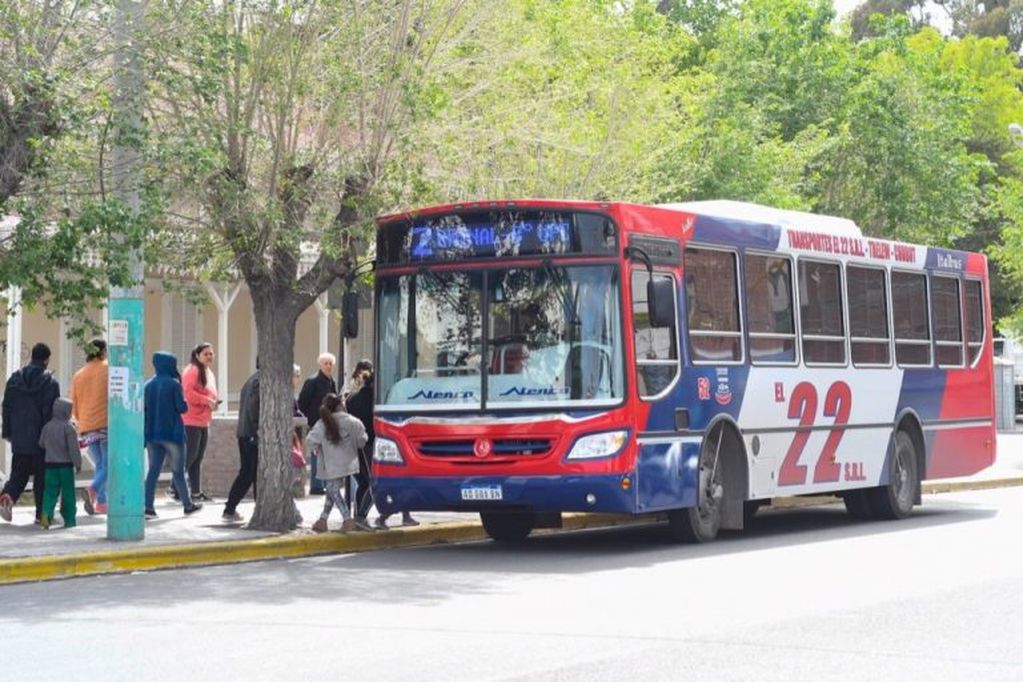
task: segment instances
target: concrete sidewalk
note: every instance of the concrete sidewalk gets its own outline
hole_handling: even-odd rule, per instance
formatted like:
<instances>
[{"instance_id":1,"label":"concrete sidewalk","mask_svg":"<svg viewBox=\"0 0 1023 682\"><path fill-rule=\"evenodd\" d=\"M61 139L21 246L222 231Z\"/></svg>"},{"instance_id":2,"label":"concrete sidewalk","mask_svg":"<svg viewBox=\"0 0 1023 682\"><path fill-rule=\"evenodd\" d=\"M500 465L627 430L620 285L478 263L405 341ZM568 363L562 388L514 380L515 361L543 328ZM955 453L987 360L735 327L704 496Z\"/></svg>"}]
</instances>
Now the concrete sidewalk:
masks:
<instances>
[{"instance_id":1,"label":"concrete sidewalk","mask_svg":"<svg viewBox=\"0 0 1023 682\"><path fill-rule=\"evenodd\" d=\"M0 522L0 584L81 575L226 563L481 539L485 538L476 513L415 513L420 527L401 528L401 515L390 517L391 531L314 534L309 528L322 511L323 496L313 496L296 500L304 521L298 530L283 535L246 530L242 524L225 524L221 519L224 499L205 504L201 511L185 518L181 506L159 491L155 508L160 518L146 522L146 536L143 541L122 543L106 540L106 516L87 516L78 503L78 527L68 530L57 525L46 532L34 524L30 495L15 508L13 523ZM973 476L924 483L924 494L1008 486L1023 486L1023 434L999 434L997 464ZM565 516L565 529L576 529L651 522L649 515L640 517L575 514ZM779 507L834 502L834 498L781 498L775 501ZM238 511L246 520L251 514L254 502L248 500L239 505ZM331 532L340 527L340 517L335 509L330 522Z\"/></svg>"}]
</instances>

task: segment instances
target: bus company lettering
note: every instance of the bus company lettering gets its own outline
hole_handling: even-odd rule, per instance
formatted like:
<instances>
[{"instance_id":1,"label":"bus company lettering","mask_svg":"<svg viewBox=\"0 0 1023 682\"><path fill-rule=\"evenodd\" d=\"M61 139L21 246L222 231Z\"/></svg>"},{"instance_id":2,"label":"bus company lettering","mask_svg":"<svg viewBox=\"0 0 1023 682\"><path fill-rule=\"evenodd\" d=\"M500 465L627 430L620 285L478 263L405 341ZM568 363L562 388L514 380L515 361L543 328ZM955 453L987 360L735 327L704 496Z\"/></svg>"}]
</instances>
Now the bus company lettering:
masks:
<instances>
[{"instance_id":1,"label":"bus company lettering","mask_svg":"<svg viewBox=\"0 0 1023 682\"><path fill-rule=\"evenodd\" d=\"M407 398L407 400L466 400L475 398L475 392L471 390L455 391L442 391L422 389Z\"/></svg>"},{"instance_id":2,"label":"bus company lettering","mask_svg":"<svg viewBox=\"0 0 1023 682\"><path fill-rule=\"evenodd\" d=\"M803 231L790 229L787 233L790 248L842 255L872 258L878 260L893 261L903 263L915 263L916 252L913 246L869 239Z\"/></svg>"},{"instance_id":3,"label":"bus company lettering","mask_svg":"<svg viewBox=\"0 0 1023 682\"><path fill-rule=\"evenodd\" d=\"M524 397L537 396L556 396L569 395L570 391L568 387L562 388L550 387L538 388L516 387L512 387L500 394L501 397L516 396Z\"/></svg>"},{"instance_id":4,"label":"bus company lettering","mask_svg":"<svg viewBox=\"0 0 1023 682\"><path fill-rule=\"evenodd\" d=\"M945 269L959 270L960 271L964 270L964 261L949 254L944 254L939 252L936 254L938 267Z\"/></svg>"}]
</instances>

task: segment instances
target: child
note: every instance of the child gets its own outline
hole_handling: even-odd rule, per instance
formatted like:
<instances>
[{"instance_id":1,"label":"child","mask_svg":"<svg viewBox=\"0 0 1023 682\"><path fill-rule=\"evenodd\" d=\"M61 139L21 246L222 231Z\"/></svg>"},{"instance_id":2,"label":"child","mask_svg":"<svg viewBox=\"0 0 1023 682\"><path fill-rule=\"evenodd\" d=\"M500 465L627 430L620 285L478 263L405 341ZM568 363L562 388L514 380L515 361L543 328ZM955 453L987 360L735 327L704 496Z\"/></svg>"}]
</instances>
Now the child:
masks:
<instances>
[{"instance_id":1,"label":"child","mask_svg":"<svg viewBox=\"0 0 1023 682\"><path fill-rule=\"evenodd\" d=\"M323 512L312 528L316 532L327 531L327 520L334 504L338 507L343 519L342 532L353 530L357 527L368 530L368 526L359 526L351 516L348 506L340 493L345 478L359 471L358 450L366 444L368 438L365 428L359 420L343 411L343 403L338 395L329 392L324 398L319 410L320 418L306 438L311 451L319 451L319 463L318 476L324 480L326 497Z\"/></svg>"},{"instance_id":2,"label":"child","mask_svg":"<svg viewBox=\"0 0 1023 682\"><path fill-rule=\"evenodd\" d=\"M300 425L296 425L293 430L292 439L291 461L292 463L292 491L294 497L305 497L305 492L304 476L307 463L304 453L302 436L304 428Z\"/></svg>"},{"instance_id":3,"label":"child","mask_svg":"<svg viewBox=\"0 0 1023 682\"><path fill-rule=\"evenodd\" d=\"M61 513L65 528L76 527L75 473L80 471L82 462L76 429L69 421L72 410L72 404L68 399L58 397L54 402L51 420L43 427L38 445L45 450L45 478L42 510L40 521L42 528L48 529L52 522L58 496L61 500Z\"/></svg>"}]
</instances>

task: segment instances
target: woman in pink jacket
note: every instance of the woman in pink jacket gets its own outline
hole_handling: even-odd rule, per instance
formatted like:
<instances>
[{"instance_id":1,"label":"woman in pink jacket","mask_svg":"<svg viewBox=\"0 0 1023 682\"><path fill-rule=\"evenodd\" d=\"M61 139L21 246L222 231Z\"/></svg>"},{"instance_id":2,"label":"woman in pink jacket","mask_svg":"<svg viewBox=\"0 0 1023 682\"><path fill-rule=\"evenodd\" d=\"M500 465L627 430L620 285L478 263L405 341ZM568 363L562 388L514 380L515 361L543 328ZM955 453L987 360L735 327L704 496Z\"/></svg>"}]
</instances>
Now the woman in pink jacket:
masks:
<instances>
[{"instance_id":1,"label":"woman in pink jacket","mask_svg":"<svg viewBox=\"0 0 1023 682\"><path fill-rule=\"evenodd\" d=\"M189 366L182 373L182 386L188 409L183 416L186 437L187 459L187 470L193 501L209 501L210 497L201 488L201 467L207 446L209 429L212 419L213 412L219 404L214 373L211 368L215 356L212 344L204 342L196 346L191 353Z\"/></svg>"}]
</instances>

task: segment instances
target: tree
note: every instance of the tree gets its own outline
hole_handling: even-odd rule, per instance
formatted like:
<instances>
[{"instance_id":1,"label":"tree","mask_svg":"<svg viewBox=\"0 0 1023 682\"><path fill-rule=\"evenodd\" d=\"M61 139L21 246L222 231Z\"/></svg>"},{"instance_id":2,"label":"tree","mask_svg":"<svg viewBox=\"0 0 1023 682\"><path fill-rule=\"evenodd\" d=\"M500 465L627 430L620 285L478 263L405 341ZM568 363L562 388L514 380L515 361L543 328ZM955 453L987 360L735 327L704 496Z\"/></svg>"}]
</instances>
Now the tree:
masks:
<instances>
[{"instance_id":1,"label":"tree","mask_svg":"<svg viewBox=\"0 0 1023 682\"><path fill-rule=\"evenodd\" d=\"M8 229L0 238L0 287L21 286L23 308L43 303L51 316L69 319L71 333L83 341L87 333L99 330L87 312L103 304L110 287L131 284L124 246L138 245L146 235L147 215L134 216L105 194L104 179L109 170L109 160L104 160L105 146L120 132L109 120L109 94L106 89L112 3L105 0L29 0L6 3L0 8L0 216L9 215Z\"/></svg>"},{"instance_id":2,"label":"tree","mask_svg":"<svg viewBox=\"0 0 1023 682\"><path fill-rule=\"evenodd\" d=\"M165 189L178 198L172 209L177 246L195 265L197 252L206 262L200 276L214 276L233 268L247 283L254 306L260 363L259 498L249 527L270 530L294 529L299 519L290 491L291 376L296 318L338 277L348 274L356 255L349 248L354 237L367 231L384 198L407 187L397 153L407 143L412 125L431 105L433 64L465 16L461 0L274 1L174 2L155 3L150 22L176 30L155 31L152 45L154 160L164 178L176 181Z\"/></svg>"}]
</instances>

